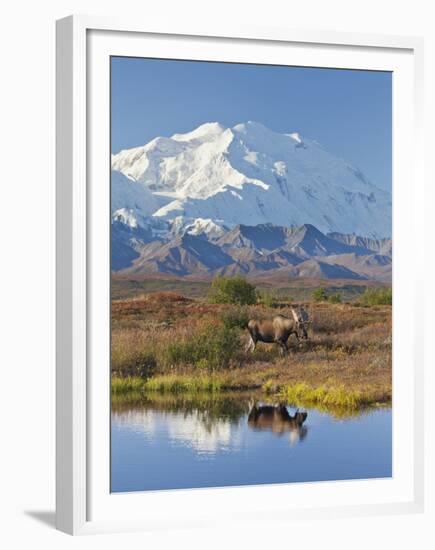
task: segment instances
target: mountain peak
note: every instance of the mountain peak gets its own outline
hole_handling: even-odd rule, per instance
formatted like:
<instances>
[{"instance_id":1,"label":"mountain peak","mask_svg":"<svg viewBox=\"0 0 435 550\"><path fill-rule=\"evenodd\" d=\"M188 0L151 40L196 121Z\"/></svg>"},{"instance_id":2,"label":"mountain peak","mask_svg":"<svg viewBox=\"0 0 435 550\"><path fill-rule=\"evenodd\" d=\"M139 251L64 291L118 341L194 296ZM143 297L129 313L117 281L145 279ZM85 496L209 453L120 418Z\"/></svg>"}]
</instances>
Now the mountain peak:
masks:
<instances>
[{"instance_id":1,"label":"mountain peak","mask_svg":"<svg viewBox=\"0 0 435 550\"><path fill-rule=\"evenodd\" d=\"M237 124L232 128L235 132L243 134L250 133L266 133L275 134L275 132L263 124L259 122L249 120L248 122L242 123Z\"/></svg>"},{"instance_id":2,"label":"mountain peak","mask_svg":"<svg viewBox=\"0 0 435 550\"><path fill-rule=\"evenodd\" d=\"M315 225L308 223L306 223L301 226L301 229L303 229L305 233L310 234L317 235L322 233L314 226Z\"/></svg>"},{"instance_id":3,"label":"mountain peak","mask_svg":"<svg viewBox=\"0 0 435 550\"><path fill-rule=\"evenodd\" d=\"M175 134L170 138L173 140L182 142L200 139L212 139L216 136L223 133L227 128L218 122L208 122L203 124L202 124L193 130L189 132L181 134Z\"/></svg>"}]
</instances>

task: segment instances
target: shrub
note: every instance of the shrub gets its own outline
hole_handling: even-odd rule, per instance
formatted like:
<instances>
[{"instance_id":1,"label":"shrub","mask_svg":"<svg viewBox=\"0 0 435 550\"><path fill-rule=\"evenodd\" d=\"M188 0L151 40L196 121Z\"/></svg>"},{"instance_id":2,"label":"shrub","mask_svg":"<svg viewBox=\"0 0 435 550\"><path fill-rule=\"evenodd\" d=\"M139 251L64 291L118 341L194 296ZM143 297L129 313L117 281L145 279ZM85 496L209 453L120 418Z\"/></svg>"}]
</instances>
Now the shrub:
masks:
<instances>
[{"instance_id":1,"label":"shrub","mask_svg":"<svg viewBox=\"0 0 435 550\"><path fill-rule=\"evenodd\" d=\"M314 290L312 294L312 299L316 302L322 302L327 301L327 296L326 292L323 288L319 288L315 290Z\"/></svg>"},{"instance_id":2,"label":"shrub","mask_svg":"<svg viewBox=\"0 0 435 550\"><path fill-rule=\"evenodd\" d=\"M225 304L248 305L256 304L257 296L255 287L246 281L246 279L240 276L235 277L218 277L213 280L209 294L209 301L213 303Z\"/></svg>"},{"instance_id":3,"label":"shrub","mask_svg":"<svg viewBox=\"0 0 435 550\"><path fill-rule=\"evenodd\" d=\"M244 307L237 307L223 312L220 317L222 323L226 328L231 329L235 328L244 329L246 328L249 321L249 315L247 309Z\"/></svg>"},{"instance_id":4,"label":"shrub","mask_svg":"<svg viewBox=\"0 0 435 550\"><path fill-rule=\"evenodd\" d=\"M190 338L169 344L167 351L167 359L170 364L188 364L197 366L200 369L208 368L213 370L218 369L227 368L233 356L240 347L240 341L236 329L228 326L210 324L191 336Z\"/></svg>"},{"instance_id":5,"label":"shrub","mask_svg":"<svg viewBox=\"0 0 435 550\"><path fill-rule=\"evenodd\" d=\"M260 303L267 307L271 308L275 308L278 304L278 300L276 292L272 291L262 291L260 295Z\"/></svg>"},{"instance_id":6,"label":"shrub","mask_svg":"<svg viewBox=\"0 0 435 550\"><path fill-rule=\"evenodd\" d=\"M335 294L331 294L328 298L328 302L333 303L341 303L341 295L337 293Z\"/></svg>"},{"instance_id":7,"label":"shrub","mask_svg":"<svg viewBox=\"0 0 435 550\"><path fill-rule=\"evenodd\" d=\"M137 341L133 334L127 333L127 338L121 338L118 334L113 337L111 349L111 372L122 376L139 377L146 378L150 376L155 372L157 365L157 359L153 351L144 349Z\"/></svg>"},{"instance_id":8,"label":"shrub","mask_svg":"<svg viewBox=\"0 0 435 550\"><path fill-rule=\"evenodd\" d=\"M360 298L359 302L363 305L367 306L380 305L392 305L392 288L386 287L374 289L367 288Z\"/></svg>"}]
</instances>

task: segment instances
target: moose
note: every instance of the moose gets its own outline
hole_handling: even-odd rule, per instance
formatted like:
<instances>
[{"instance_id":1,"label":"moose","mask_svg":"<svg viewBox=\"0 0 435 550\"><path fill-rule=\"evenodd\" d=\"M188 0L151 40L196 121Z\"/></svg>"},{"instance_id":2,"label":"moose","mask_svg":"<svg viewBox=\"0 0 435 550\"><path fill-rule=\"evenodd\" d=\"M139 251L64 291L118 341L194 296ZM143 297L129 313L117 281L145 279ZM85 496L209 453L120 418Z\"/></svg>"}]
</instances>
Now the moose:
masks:
<instances>
[{"instance_id":1,"label":"moose","mask_svg":"<svg viewBox=\"0 0 435 550\"><path fill-rule=\"evenodd\" d=\"M291 307L292 317L291 319L280 314L275 316L271 319L258 320L254 319L249 320L247 327L250 337L246 350L254 352L256 347L257 342L271 343L275 343L280 346L282 354L286 354L288 351L287 341L291 334L295 335L299 341L308 339L308 326L311 322L307 313L302 307L297 310Z\"/></svg>"},{"instance_id":2,"label":"moose","mask_svg":"<svg viewBox=\"0 0 435 550\"><path fill-rule=\"evenodd\" d=\"M290 432L290 439L292 443L304 439L307 433L307 428L303 425L307 417L307 412L296 411L294 415L290 415L285 405L281 404L277 405L259 405L252 403L248 417L248 425L252 428L258 430L269 430L276 434L281 435L286 432Z\"/></svg>"}]
</instances>

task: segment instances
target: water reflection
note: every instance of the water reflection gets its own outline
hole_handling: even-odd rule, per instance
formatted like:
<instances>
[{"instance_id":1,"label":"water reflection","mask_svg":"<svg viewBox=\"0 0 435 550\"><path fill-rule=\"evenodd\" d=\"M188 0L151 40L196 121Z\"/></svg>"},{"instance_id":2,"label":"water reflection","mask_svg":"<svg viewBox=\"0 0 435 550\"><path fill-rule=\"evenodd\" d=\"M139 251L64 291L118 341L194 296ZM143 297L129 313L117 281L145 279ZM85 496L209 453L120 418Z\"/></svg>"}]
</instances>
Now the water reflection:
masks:
<instances>
[{"instance_id":1,"label":"water reflection","mask_svg":"<svg viewBox=\"0 0 435 550\"><path fill-rule=\"evenodd\" d=\"M175 444L184 444L202 453L213 453L238 446L240 442L237 436L237 427L242 418L244 418L249 410L250 397L243 394L237 396L221 394L217 395L166 395L157 394L145 396L133 403L114 402L112 408L112 419L115 424L124 426L135 431L142 431L149 438L166 436Z\"/></svg>"},{"instance_id":2,"label":"water reflection","mask_svg":"<svg viewBox=\"0 0 435 550\"><path fill-rule=\"evenodd\" d=\"M247 421L249 427L255 430L265 430L270 431L280 436L289 432L289 441L293 444L304 440L307 434L307 427L303 425L307 418L308 413L297 410L293 416L288 411L287 407L281 403L277 405L259 405L254 402L249 413Z\"/></svg>"},{"instance_id":3,"label":"water reflection","mask_svg":"<svg viewBox=\"0 0 435 550\"><path fill-rule=\"evenodd\" d=\"M233 392L226 394L167 395L155 393L149 395L133 394L112 400L112 491L131 491L202 487L377 477L391 476L391 410L370 410L359 416L341 414L337 417L319 410L300 411L288 403L279 403L260 394Z\"/></svg>"},{"instance_id":4,"label":"water reflection","mask_svg":"<svg viewBox=\"0 0 435 550\"><path fill-rule=\"evenodd\" d=\"M289 443L294 444L305 439L308 429L303 425L307 418L307 413L297 410L293 416L282 402L266 404L249 394L240 393L235 395L231 394L181 396L161 395L148 395L134 402L123 403L122 401L114 402L112 408L112 419L117 425L121 425L136 431L141 431L149 437L158 436L163 430L172 441L186 444L201 452L214 452L220 449L239 446L239 439L237 435L241 421L250 429L258 431L269 431L278 436L289 434Z\"/></svg>"},{"instance_id":5,"label":"water reflection","mask_svg":"<svg viewBox=\"0 0 435 550\"><path fill-rule=\"evenodd\" d=\"M288 433L288 440L292 445L304 441L308 433L307 419L308 413L281 401L277 402L272 399L265 401L265 396L260 393L232 392L212 394L208 393L186 394L163 394L151 392L150 394L138 394L112 399L112 420L118 427L122 425L129 429L145 433L148 437L159 436L158 432L163 432L174 441L183 442L202 452L211 452L231 446L237 446L239 442L237 434L240 430L240 424L244 423L250 430L270 432L278 437ZM338 418L350 419L369 413L369 410L335 410L334 415Z\"/></svg>"}]
</instances>

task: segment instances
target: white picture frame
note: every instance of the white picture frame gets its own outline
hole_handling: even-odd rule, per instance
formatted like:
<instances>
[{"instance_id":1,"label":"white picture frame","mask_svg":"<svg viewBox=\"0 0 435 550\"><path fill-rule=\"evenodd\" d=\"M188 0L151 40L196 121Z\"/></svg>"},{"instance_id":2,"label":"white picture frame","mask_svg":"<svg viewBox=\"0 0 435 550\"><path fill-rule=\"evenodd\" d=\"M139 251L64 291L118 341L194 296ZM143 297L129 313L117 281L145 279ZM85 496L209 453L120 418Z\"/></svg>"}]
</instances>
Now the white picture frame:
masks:
<instances>
[{"instance_id":1,"label":"white picture frame","mask_svg":"<svg viewBox=\"0 0 435 550\"><path fill-rule=\"evenodd\" d=\"M57 322L56 523L58 529L73 534L213 525L257 519L319 518L423 511L424 490L423 467L423 384L424 362L421 334L417 347L418 319L422 319L423 246L412 241L412 235L423 228L424 196L422 145L423 42L420 38L261 28L180 28L170 24L160 29L137 21L84 16L71 16L57 22ZM152 56L226 60L260 59L266 62L276 56L285 61L290 47L294 55L292 64L355 68L381 68L394 71L393 145L394 183L393 237L395 249L393 279L396 288L394 300L393 377L394 415L393 423L394 473L392 480L371 480L213 489L198 489L115 495L107 494L108 480L109 371L102 368L109 358L108 246L109 230L105 222L110 199L107 160L109 134L107 100L108 66L104 61L113 54L145 56L148 51ZM413 242L413 269L407 265L407 247ZM408 192L405 197L403 186L408 183Z\"/></svg>"}]
</instances>

